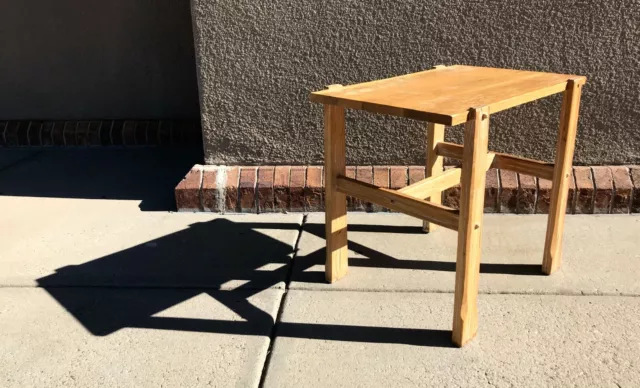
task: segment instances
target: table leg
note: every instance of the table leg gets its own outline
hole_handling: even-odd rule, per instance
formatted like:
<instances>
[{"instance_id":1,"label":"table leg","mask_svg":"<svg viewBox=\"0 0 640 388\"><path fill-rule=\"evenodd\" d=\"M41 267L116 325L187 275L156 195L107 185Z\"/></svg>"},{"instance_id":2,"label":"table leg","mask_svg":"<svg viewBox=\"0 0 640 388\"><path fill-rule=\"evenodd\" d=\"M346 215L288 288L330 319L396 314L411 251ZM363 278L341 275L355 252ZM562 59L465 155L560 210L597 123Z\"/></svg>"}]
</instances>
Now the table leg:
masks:
<instances>
[{"instance_id":1,"label":"table leg","mask_svg":"<svg viewBox=\"0 0 640 388\"><path fill-rule=\"evenodd\" d=\"M427 123L427 128L426 169L425 171L427 178L441 174L443 171L443 163L444 157L437 155L435 149L437 144L444 141L444 124ZM432 232L437 229L438 225L423 220L423 230L426 232ZM427 199L437 204L442 204L442 192L440 192Z\"/></svg>"},{"instance_id":2,"label":"table leg","mask_svg":"<svg viewBox=\"0 0 640 388\"><path fill-rule=\"evenodd\" d=\"M452 339L457 346L462 346L475 336L477 329L477 300L481 250L482 219L483 215L486 173L486 161L488 150L488 137L489 117L487 108L473 108L469 114L469 120L465 126L461 184L461 190L456 269L454 312Z\"/></svg>"},{"instance_id":3,"label":"table leg","mask_svg":"<svg viewBox=\"0 0 640 388\"><path fill-rule=\"evenodd\" d=\"M337 176L346 174L345 149L345 117L344 108L332 105L324 105L324 114L325 180L325 208L326 256L325 277L328 282L334 282L347 275L348 265L347 232L347 220L346 195L337 191Z\"/></svg>"},{"instance_id":4,"label":"table leg","mask_svg":"<svg viewBox=\"0 0 640 388\"><path fill-rule=\"evenodd\" d=\"M564 94L561 111L560 126L557 140L556 155L548 220L544 252L542 270L546 274L551 274L560 267L562 252L562 240L567 203L567 196L569 188L576 135L582 84L570 79Z\"/></svg>"}]
</instances>

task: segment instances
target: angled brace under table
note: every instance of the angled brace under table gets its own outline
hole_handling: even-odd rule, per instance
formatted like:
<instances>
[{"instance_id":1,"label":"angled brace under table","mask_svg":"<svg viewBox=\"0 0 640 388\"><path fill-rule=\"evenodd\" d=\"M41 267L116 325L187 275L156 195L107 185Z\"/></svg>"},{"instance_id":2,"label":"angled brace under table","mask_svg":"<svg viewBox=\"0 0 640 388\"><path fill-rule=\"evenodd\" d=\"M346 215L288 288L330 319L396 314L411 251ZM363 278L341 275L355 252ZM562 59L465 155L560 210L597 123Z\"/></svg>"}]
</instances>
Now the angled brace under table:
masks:
<instances>
[{"instance_id":1,"label":"angled brace under table","mask_svg":"<svg viewBox=\"0 0 640 388\"><path fill-rule=\"evenodd\" d=\"M542 267L544 274L550 274L559 268L561 260L562 238L576 134L581 90L587 78L581 76L455 65L438 66L426 71L349 86L331 85L328 89L310 94L312 101L324 104L324 117L326 236L326 280L333 283L346 275L348 266L346 195L350 195L423 220L425 230L431 232L439 225L458 232L458 236L452 341L461 347L475 336L477 329L477 301L486 170L493 167L552 180L552 192ZM398 190L382 188L346 177L345 146L345 108L410 118L427 122L427 146L426 179ZM558 93L564 93L554 164L488 151L489 118L491 114ZM460 210L441 205L442 191L457 184L461 185ZM464 146L444 142L444 127L465 123ZM462 167L443 171L443 157L462 159Z\"/></svg>"}]
</instances>

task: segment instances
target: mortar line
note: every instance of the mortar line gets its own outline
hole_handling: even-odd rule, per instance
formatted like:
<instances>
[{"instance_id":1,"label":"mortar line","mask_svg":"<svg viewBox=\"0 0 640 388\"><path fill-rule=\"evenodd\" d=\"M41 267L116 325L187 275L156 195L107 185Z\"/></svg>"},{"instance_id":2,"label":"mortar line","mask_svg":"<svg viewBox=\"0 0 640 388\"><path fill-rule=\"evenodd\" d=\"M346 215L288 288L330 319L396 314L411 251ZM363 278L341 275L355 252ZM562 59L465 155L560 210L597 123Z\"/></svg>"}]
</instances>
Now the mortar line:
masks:
<instances>
[{"instance_id":1,"label":"mortar line","mask_svg":"<svg viewBox=\"0 0 640 388\"><path fill-rule=\"evenodd\" d=\"M31 146L30 133L33 122L34 121L29 121L29 122L26 133L27 142L27 146Z\"/></svg>"},{"instance_id":2,"label":"mortar line","mask_svg":"<svg viewBox=\"0 0 640 388\"><path fill-rule=\"evenodd\" d=\"M203 166L202 165L199 169L200 176L199 177L199 185L198 192L200 203L200 209L201 209L205 210L204 205L204 197L202 187L203 187L204 175L205 175ZM135 131L134 133L134 141L135 139Z\"/></svg>"},{"instance_id":3,"label":"mortar line","mask_svg":"<svg viewBox=\"0 0 640 388\"><path fill-rule=\"evenodd\" d=\"M299 228L297 237L294 246L293 255L290 261L285 282L285 288L282 295L274 323L270 335L270 339L259 382L258 388L264 388L267 374L268 373L276 337L278 325L282 318L284 307L287 301L289 288L293 272L294 261L297 256L299 245L305 224L306 226L307 214L304 214Z\"/></svg>"},{"instance_id":4,"label":"mortar line","mask_svg":"<svg viewBox=\"0 0 640 388\"><path fill-rule=\"evenodd\" d=\"M217 168L216 179L217 201L218 210L224 212L226 204L226 192L227 170L227 166L220 166Z\"/></svg>"}]
</instances>

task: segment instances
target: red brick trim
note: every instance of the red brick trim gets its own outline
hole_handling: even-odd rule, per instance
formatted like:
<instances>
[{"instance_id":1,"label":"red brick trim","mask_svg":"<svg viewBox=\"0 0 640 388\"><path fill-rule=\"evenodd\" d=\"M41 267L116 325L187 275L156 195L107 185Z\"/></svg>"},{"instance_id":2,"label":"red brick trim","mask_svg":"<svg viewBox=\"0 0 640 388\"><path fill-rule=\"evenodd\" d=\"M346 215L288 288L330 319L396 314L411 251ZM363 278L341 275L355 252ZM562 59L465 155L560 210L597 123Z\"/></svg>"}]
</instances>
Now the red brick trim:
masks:
<instances>
[{"instance_id":1,"label":"red brick trim","mask_svg":"<svg viewBox=\"0 0 640 388\"><path fill-rule=\"evenodd\" d=\"M407 186L408 178L407 172L408 168L404 166L390 166L390 188L396 190L400 189ZM347 169L347 177L349 171Z\"/></svg>"},{"instance_id":2,"label":"red brick trim","mask_svg":"<svg viewBox=\"0 0 640 388\"><path fill-rule=\"evenodd\" d=\"M258 213L273 212L275 208L274 182L275 174L275 167L271 166L266 166L264 167L260 167L258 171L257 189Z\"/></svg>"},{"instance_id":3,"label":"red brick trim","mask_svg":"<svg viewBox=\"0 0 640 388\"><path fill-rule=\"evenodd\" d=\"M359 200L353 197L349 196L347 196L347 205L348 209L353 209L357 207L355 206L361 206ZM346 169L346 177L353 179L356 179L356 166L347 166Z\"/></svg>"},{"instance_id":4,"label":"red brick trim","mask_svg":"<svg viewBox=\"0 0 640 388\"><path fill-rule=\"evenodd\" d=\"M356 179L359 181L371 184L373 184L373 174L371 166L356 166ZM354 209L361 211L372 211L372 204L361 200L354 197Z\"/></svg>"},{"instance_id":5,"label":"red brick trim","mask_svg":"<svg viewBox=\"0 0 640 388\"><path fill-rule=\"evenodd\" d=\"M499 213L517 213L518 185L517 173L506 170L499 170L500 183L499 192Z\"/></svg>"},{"instance_id":6,"label":"red brick trim","mask_svg":"<svg viewBox=\"0 0 640 388\"><path fill-rule=\"evenodd\" d=\"M413 184L420 181L421 180L425 179L425 167L423 166L409 166L408 170L409 172L409 185Z\"/></svg>"},{"instance_id":7,"label":"red brick trim","mask_svg":"<svg viewBox=\"0 0 640 388\"><path fill-rule=\"evenodd\" d=\"M239 212L261 213L266 212L303 212L324 211L324 179L322 166L207 166L195 165L175 188L176 205L179 211L202 211L228 213ZM640 213L640 166L595 166L591 167L576 167L570 181L567 214L617 214ZM485 200L485 213L548 214L552 186L550 181L503 170L490 169L487 173ZM424 166L348 166L347 176L385 187L397 189L424 178ZM348 197L347 205L349 211L365 211L372 212L389 211L379 206L365 203ZM442 203L458 209L460 190L459 185L444 191Z\"/></svg>"},{"instance_id":8,"label":"red brick trim","mask_svg":"<svg viewBox=\"0 0 640 388\"><path fill-rule=\"evenodd\" d=\"M200 197L201 195L202 206L205 211L212 211L219 207L220 194L218 190L218 183L217 181L218 173L217 169L212 169L205 167L203 172L203 176Z\"/></svg>"},{"instance_id":9,"label":"red brick trim","mask_svg":"<svg viewBox=\"0 0 640 388\"><path fill-rule=\"evenodd\" d=\"M274 184L273 189L274 193L274 210L285 210L290 208L290 193L289 189L290 185L290 178L291 166L276 166L274 172Z\"/></svg>"},{"instance_id":10,"label":"red brick trim","mask_svg":"<svg viewBox=\"0 0 640 388\"><path fill-rule=\"evenodd\" d=\"M373 185L384 188L389 188L389 166L373 166ZM383 206L376 204L372 204L372 211L375 212L388 211Z\"/></svg>"},{"instance_id":11,"label":"red brick trim","mask_svg":"<svg viewBox=\"0 0 640 388\"><path fill-rule=\"evenodd\" d=\"M248 213L257 213L256 192L258 167L244 167L240 169L240 178L238 187L240 212Z\"/></svg>"},{"instance_id":12,"label":"red brick trim","mask_svg":"<svg viewBox=\"0 0 640 388\"><path fill-rule=\"evenodd\" d=\"M611 210L613 199L613 177L610 168L605 166L595 166L590 168L592 169L595 188L594 199L594 214L608 214Z\"/></svg>"},{"instance_id":13,"label":"red brick trim","mask_svg":"<svg viewBox=\"0 0 640 388\"><path fill-rule=\"evenodd\" d=\"M442 201L443 205L456 209L459 209L460 185L456 185L444 191ZM449 169L457 166L445 166L445 169Z\"/></svg>"},{"instance_id":14,"label":"red brick trim","mask_svg":"<svg viewBox=\"0 0 640 388\"><path fill-rule=\"evenodd\" d=\"M516 210L518 214L534 214L537 200L537 178L532 176L522 174L518 174L518 182L519 184L517 198L517 208Z\"/></svg>"},{"instance_id":15,"label":"red brick trim","mask_svg":"<svg viewBox=\"0 0 640 388\"><path fill-rule=\"evenodd\" d=\"M552 187L552 181L546 179L538 178L538 188L536 208L536 214L548 214L550 206ZM575 177L572 170L569 182L569 188L567 202L567 207L566 214L573 214L575 207L576 188Z\"/></svg>"},{"instance_id":16,"label":"red brick trim","mask_svg":"<svg viewBox=\"0 0 640 388\"><path fill-rule=\"evenodd\" d=\"M288 209L289 211L298 212L304 211L304 191L306 179L306 172L307 168L303 166L292 166L290 170L290 174L289 197L290 205ZM282 209L286 211L287 209Z\"/></svg>"},{"instance_id":17,"label":"red brick trim","mask_svg":"<svg viewBox=\"0 0 640 388\"><path fill-rule=\"evenodd\" d=\"M630 174L633 187L631 205L631 213L640 213L640 166L629 166Z\"/></svg>"},{"instance_id":18,"label":"red brick trim","mask_svg":"<svg viewBox=\"0 0 640 388\"><path fill-rule=\"evenodd\" d=\"M611 210L611 214L626 214L630 213L630 209L633 190L633 182L632 184L629 168L622 166L612 166L611 170L613 178L614 193Z\"/></svg>"},{"instance_id":19,"label":"red brick trim","mask_svg":"<svg viewBox=\"0 0 640 388\"><path fill-rule=\"evenodd\" d=\"M323 166L308 166L306 174L306 181L304 189L304 206L305 212L317 211L314 209L324 208L324 200L323 196L324 192L323 179Z\"/></svg>"},{"instance_id":20,"label":"red brick trim","mask_svg":"<svg viewBox=\"0 0 640 388\"><path fill-rule=\"evenodd\" d=\"M203 211L201 196L203 169L202 165L195 165L175 188L175 197L178 211Z\"/></svg>"},{"instance_id":21,"label":"red brick trim","mask_svg":"<svg viewBox=\"0 0 640 388\"><path fill-rule=\"evenodd\" d=\"M494 213L498 212L498 203L499 185L498 170L494 168L487 170L486 175L485 194L485 198L484 213Z\"/></svg>"},{"instance_id":22,"label":"red brick trim","mask_svg":"<svg viewBox=\"0 0 640 388\"><path fill-rule=\"evenodd\" d=\"M589 167L574 167L574 173L576 185L575 214L593 214L594 194L594 186L592 172Z\"/></svg>"},{"instance_id":23,"label":"red brick trim","mask_svg":"<svg viewBox=\"0 0 640 388\"><path fill-rule=\"evenodd\" d=\"M177 145L201 145L202 137L199 120L183 120L177 119L155 120L105 120L97 119L93 120L71 121L38 121L0 120L0 147L59 146L76 146L80 147L95 146L154 146Z\"/></svg>"}]
</instances>

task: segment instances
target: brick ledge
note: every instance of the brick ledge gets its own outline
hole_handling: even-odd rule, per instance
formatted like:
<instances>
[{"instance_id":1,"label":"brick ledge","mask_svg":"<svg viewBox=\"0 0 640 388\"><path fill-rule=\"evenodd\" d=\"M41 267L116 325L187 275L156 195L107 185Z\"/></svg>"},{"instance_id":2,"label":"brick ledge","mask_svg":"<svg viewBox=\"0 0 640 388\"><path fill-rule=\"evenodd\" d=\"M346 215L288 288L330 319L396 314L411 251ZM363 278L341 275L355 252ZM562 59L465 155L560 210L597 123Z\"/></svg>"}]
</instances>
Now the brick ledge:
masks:
<instances>
[{"instance_id":1,"label":"brick ledge","mask_svg":"<svg viewBox=\"0 0 640 388\"><path fill-rule=\"evenodd\" d=\"M175 188L177 211L235 213L304 212L324 211L323 166L209 166L195 165ZM574 168L570 187L567 214L619 214L640 213L640 166L588 166ZM491 169L487 172L487 184L485 196L485 213L548 214L551 191L551 181L503 170ZM425 168L420 166L348 166L347 176L383 187L397 189L425 178ZM349 197L347 202L349 211L366 211L370 212L389 211L379 206ZM454 208L458 208L460 191L458 185L443 192L443 204Z\"/></svg>"},{"instance_id":2,"label":"brick ledge","mask_svg":"<svg viewBox=\"0 0 640 388\"><path fill-rule=\"evenodd\" d=\"M92 120L0 120L0 147L81 146L159 146L192 145L201 144L202 135L199 120L189 119L96 119Z\"/></svg>"}]
</instances>

